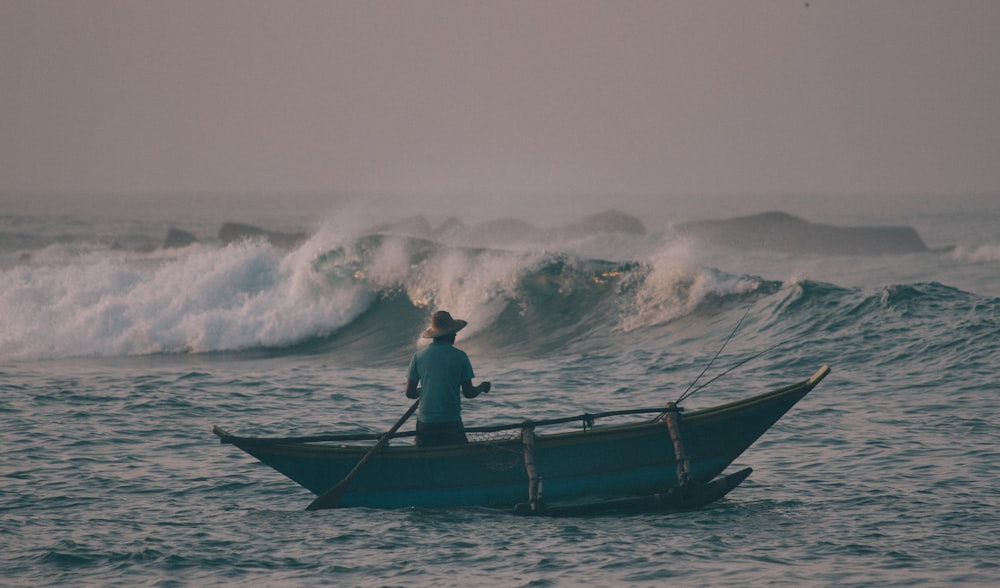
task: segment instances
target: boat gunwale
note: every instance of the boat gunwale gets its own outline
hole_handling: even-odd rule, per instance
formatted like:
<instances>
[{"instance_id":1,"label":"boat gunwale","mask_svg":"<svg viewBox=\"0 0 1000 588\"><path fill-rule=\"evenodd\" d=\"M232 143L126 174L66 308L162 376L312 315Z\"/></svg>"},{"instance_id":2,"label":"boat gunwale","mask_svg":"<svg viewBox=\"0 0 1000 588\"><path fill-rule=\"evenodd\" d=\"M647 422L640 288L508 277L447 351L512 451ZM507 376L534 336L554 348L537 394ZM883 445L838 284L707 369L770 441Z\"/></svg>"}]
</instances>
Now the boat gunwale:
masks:
<instances>
[{"instance_id":1,"label":"boat gunwale","mask_svg":"<svg viewBox=\"0 0 1000 588\"><path fill-rule=\"evenodd\" d=\"M303 437L245 437L233 435L214 425L211 431L220 438L220 443L229 443L238 447L289 453L309 452L350 454L354 452L365 453L371 449L371 445L332 445L328 443L346 441L377 440L382 435L376 434L346 436L340 435L319 435ZM695 421L715 418L781 397L800 393L804 396L816 386L831 370L824 365L808 379L783 386L760 394L719 405L685 412L683 408L674 408L682 413L682 421ZM661 421L654 419L635 422L585 427L581 430L537 434L536 438L541 442L558 444L575 440L586 434L589 441L606 435L625 436L646 434L649 428L664 427ZM466 428L466 433L489 433L522 429L526 426L538 427L581 421L586 423L598 418L634 414L663 413L668 408L660 407L651 409L630 409L535 421L525 420L520 423ZM511 437L506 439L474 441L464 445L433 447L419 447L415 445L400 445L388 447L382 453L383 459L394 454L407 458L417 451L422 455L445 455L453 453L467 453L509 444L520 447L520 437ZM415 431L391 434L390 439L412 437Z\"/></svg>"}]
</instances>

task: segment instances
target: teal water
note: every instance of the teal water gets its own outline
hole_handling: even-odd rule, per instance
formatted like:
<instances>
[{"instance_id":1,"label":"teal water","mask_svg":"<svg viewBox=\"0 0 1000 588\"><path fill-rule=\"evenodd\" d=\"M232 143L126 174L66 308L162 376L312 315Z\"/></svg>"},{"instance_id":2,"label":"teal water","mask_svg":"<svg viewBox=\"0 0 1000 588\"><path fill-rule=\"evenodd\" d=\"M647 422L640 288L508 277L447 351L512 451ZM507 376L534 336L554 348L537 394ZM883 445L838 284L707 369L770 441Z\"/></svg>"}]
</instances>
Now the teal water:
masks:
<instances>
[{"instance_id":1,"label":"teal water","mask_svg":"<svg viewBox=\"0 0 1000 588\"><path fill-rule=\"evenodd\" d=\"M1000 208L992 198L959 206L946 202L851 209L814 220L843 224L913 224L936 252L851 258L719 249L675 240L667 220L642 236L602 235L538 244L458 243L412 236L378 237L306 225L312 238L290 251L259 243L225 246L209 241L179 251L154 248L170 220L8 213L0 222L0 410L5 451L0 461L0 586L144 586L231 585L291 586L852 585L993 585L1000 576L1000 398L996 374L1000 349ZM409 406L402 389L405 367L427 315L438 306L471 321L458 344L469 352L479 377L494 382L492 393L464 404L469 425L658 405L680 396L746 316L703 380L773 345L777 347L708 386L685 402L688 409L715 405L805 378L825 362L833 373L732 466L753 466L752 476L726 499L701 510L675 514L528 520L485 509L303 511L312 495L209 433L213 423L247 436L386 430Z\"/></svg>"}]
</instances>

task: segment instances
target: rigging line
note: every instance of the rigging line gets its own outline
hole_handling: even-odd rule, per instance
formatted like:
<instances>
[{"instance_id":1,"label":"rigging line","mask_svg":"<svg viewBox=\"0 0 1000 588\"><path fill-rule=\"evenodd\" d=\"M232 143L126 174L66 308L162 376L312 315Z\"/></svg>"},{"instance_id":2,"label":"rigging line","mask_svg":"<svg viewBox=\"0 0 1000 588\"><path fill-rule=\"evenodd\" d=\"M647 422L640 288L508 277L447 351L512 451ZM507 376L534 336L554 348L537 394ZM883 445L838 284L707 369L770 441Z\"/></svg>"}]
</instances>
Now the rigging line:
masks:
<instances>
[{"instance_id":1,"label":"rigging line","mask_svg":"<svg viewBox=\"0 0 1000 588\"><path fill-rule=\"evenodd\" d=\"M757 300L757 296L756 292L750 303L730 334L712 359L705 367L702 371L691 383L681 396L674 404L677 404L692 394L691 390L700 379L708 370L719 356L735 334Z\"/></svg>"},{"instance_id":2,"label":"rigging line","mask_svg":"<svg viewBox=\"0 0 1000 588\"><path fill-rule=\"evenodd\" d=\"M703 388L711 384L735 369L767 353L780 346L794 342L804 337L807 333L804 333L787 340L779 342L741 361L722 372L703 384L699 386L689 393L686 393L679 398L676 404L689 397Z\"/></svg>"}]
</instances>

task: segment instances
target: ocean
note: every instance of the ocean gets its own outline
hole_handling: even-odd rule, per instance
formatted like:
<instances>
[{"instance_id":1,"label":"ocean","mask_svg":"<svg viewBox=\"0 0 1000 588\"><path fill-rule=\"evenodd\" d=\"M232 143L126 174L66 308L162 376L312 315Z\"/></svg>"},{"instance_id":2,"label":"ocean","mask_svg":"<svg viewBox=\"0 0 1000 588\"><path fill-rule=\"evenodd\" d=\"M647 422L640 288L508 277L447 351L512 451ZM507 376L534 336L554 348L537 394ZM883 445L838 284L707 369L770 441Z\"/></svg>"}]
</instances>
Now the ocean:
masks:
<instances>
[{"instance_id":1,"label":"ocean","mask_svg":"<svg viewBox=\"0 0 1000 588\"><path fill-rule=\"evenodd\" d=\"M0 586L746 586L986 586L1000 583L1000 196L861 198L653 198L575 205L524 202L508 212L500 201L454 213L436 205L394 206L375 198L334 206L318 196L301 203L275 196L277 207L205 200L80 197L0 199L0 408L4 449L0 464ZM463 405L467 426L664 405L693 385L720 376L682 403L687 410L717 405L804 379L825 363L833 372L729 468L754 467L752 476L723 500L699 510L668 514L524 519L486 508L304 511L313 495L210 434L212 424L237 434L281 436L387 430L410 406L403 393L406 366L432 311L443 308L470 323L457 342L494 390ZM774 210L838 227L906 225L914 228L928 248L906 253L844 254L788 248L734 247L681 235L681 223L754 214ZM289 243L263 238L224 243L217 232L224 221L248 223L291 238ZM170 228L187 230L197 241L184 247L162 247ZM609 208L625 214L586 217Z\"/></svg>"}]
</instances>

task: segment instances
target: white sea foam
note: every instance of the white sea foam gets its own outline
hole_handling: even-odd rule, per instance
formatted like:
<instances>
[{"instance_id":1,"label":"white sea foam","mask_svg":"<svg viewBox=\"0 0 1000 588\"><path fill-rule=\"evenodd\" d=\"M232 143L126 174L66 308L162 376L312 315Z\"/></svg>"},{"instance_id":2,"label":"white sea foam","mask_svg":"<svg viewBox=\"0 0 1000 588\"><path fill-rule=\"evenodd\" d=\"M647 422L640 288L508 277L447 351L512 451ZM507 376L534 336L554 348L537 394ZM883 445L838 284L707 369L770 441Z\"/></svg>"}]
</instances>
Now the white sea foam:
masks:
<instances>
[{"instance_id":1,"label":"white sea foam","mask_svg":"<svg viewBox=\"0 0 1000 588\"><path fill-rule=\"evenodd\" d=\"M287 253L262 243L249 242L219 249L200 246L164 257L110 256L86 257L70 264L24 265L4 271L0 293L0 357L62 357L84 355L125 355L167 352L204 352L290 344L306 337L326 334L351 321L366 307L371 295L359 284L331 286L310 270L311 259L306 250Z\"/></svg>"},{"instance_id":2,"label":"white sea foam","mask_svg":"<svg viewBox=\"0 0 1000 588\"><path fill-rule=\"evenodd\" d=\"M626 332L638 328L665 323L691 313L711 295L723 296L754 291L759 285L759 279L754 277L743 277L726 274L713 269L701 266L694 261L689 244L674 242L648 260L649 270L635 294L631 311L628 316L623 317L621 325Z\"/></svg>"}]
</instances>

